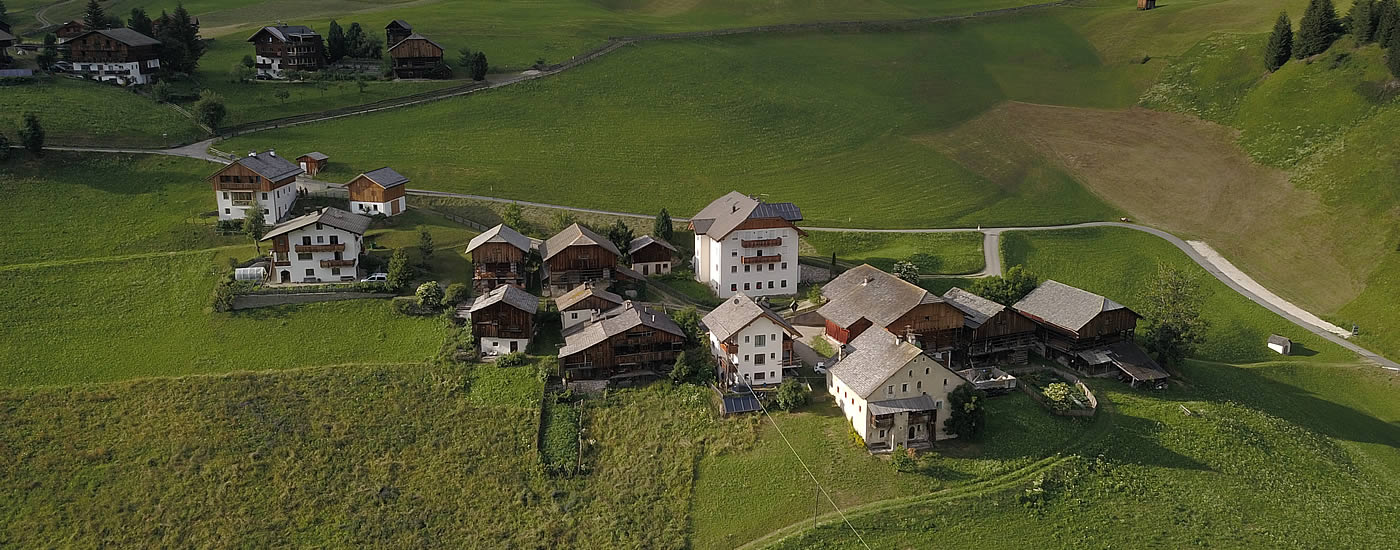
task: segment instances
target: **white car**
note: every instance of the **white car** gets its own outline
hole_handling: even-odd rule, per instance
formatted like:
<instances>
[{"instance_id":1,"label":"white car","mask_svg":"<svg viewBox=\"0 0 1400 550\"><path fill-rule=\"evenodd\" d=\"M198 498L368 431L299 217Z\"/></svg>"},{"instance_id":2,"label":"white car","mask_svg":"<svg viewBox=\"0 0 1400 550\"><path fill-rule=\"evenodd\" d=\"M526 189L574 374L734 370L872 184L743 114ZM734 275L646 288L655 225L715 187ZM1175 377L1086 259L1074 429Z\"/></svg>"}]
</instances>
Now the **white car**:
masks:
<instances>
[{"instance_id":1,"label":"white car","mask_svg":"<svg viewBox=\"0 0 1400 550\"><path fill-rule=\"evenodd\" d=\"M827 371L824 360L817 363L813 370L819 374L825 374Z\"/></svg>"},{"instance_id":2,"label":"white car","mask_svg":"<svg viewBox=\"0 0 1400 550\"><path fill-rule=\"evenodd\" d=\"M362 278L362 282L387 282L387 273L374 273L363 279Z\"/></svg>"}]
</instances>

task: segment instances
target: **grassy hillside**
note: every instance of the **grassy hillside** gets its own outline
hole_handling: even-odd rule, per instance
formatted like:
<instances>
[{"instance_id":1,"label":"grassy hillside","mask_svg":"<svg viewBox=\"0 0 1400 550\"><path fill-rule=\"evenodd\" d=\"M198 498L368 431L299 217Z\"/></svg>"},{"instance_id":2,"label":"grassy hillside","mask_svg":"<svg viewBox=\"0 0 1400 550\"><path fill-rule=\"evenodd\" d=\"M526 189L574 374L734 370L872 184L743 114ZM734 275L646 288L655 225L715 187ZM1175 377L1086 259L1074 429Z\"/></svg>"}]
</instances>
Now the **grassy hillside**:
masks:
<instances>
[{"instance_id":1,"label":"grassy hillside","mask_svg":"<svg viewBox=\"0 0 1400 550\"><path fill-rule=\"evenodd\" d=\"M979 272L985 264L982 248L983 237L980 233L920 234L833 232L811 231L803 239L802 254L829 259L834 252L840 261L857 264L867 263L888 271L899 261L912 261L924 274L962 274Z\"/></svg>"},{"instance_id":2,"label":"grassy hillside","mask_svg":"<svg viewBox=\"0 0 1400 550\"><path fill-rule=\"evenodd\" d=\"M24 114L32 112L37 115L46 132L46 142L51 145L78 145L116 147L158 147L203 139L206 135L193 122L170 107L116 86L62 77L53 77L26 84L0 87L0 131L16 144Z\"/></svg>"}]
</instances>

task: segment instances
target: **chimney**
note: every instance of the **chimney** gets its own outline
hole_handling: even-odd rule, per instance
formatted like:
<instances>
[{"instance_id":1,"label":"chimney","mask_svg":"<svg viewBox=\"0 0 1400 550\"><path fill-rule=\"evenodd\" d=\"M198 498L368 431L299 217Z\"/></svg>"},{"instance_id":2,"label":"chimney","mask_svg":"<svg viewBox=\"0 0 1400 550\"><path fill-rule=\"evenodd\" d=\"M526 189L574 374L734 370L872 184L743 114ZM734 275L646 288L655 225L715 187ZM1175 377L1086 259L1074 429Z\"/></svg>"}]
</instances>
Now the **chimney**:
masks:
<instances>
[{"instance_id":1,"label":"chimney","mask_svg":"<svg viewBox=\"0 0 1400 550\"><path fill-rule=\"evenodd\" d=\"M873 282L873 277L865 277L862 281L861 286L866 286L871 282Z\"/></svg>"},{"instance_id":2,"label":"chimney","mask_svg":"<svg viewBox=\"0 0 1400 550\"><path fill-rule=\"evenodd\" d=\"M916 339L916 334L913 329L911 325L905 325L904 336L904 340L911 343L914 343Z\"/></svg>"},{"instance_id":3,"label":"chimney","mask_svg":"<svg viewBox=\"0 0 1400 550\"><path fill-rule=\"evenodd\" d=\"M737 295L733 297L733 303L735 304L739 304L739 299Z\"/></svg>"},{"instance_id":4,"label":"chimney","mask_svg":"<svg viewBox=\"0 0 1400 550\"><path fill-rule=\"evenodd\" d=\"M257 152L255 151L249 151L247 156L250 157L255 157L257 156Z\"/></svg>"},{"instance_id":5,"label":"chimney","mask_svg":"<svg viewBox=\"0 0 1400 550\"><path fill-rule=\"evenodd\" d=\"M268 152L269 155L273 157L277 157L276 156L275 150L271 149L269 149Z\"/></svg>"}]
</instances>

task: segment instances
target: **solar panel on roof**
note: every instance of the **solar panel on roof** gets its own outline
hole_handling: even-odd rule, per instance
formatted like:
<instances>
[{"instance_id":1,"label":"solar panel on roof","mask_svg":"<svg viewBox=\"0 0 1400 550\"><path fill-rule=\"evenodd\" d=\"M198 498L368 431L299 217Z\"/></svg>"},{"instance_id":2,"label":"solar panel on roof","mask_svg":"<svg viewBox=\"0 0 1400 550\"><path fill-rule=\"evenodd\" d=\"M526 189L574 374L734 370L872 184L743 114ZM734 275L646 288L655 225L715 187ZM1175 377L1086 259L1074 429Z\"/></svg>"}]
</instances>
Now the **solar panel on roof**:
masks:
<instances>
[{"instance_id":1,"label":"solar panel on roof","mask_svg":"<svg viewBox=\"0 0 1400 550\"><path fill-rule=\"evenodd\" d=\"M754 218L767 218L778 217L790 221L800 221L802 217L800 210L794 203L787 202L783 203L761 203L756 207L751 215Z\"/></svg>"}]
</instances>

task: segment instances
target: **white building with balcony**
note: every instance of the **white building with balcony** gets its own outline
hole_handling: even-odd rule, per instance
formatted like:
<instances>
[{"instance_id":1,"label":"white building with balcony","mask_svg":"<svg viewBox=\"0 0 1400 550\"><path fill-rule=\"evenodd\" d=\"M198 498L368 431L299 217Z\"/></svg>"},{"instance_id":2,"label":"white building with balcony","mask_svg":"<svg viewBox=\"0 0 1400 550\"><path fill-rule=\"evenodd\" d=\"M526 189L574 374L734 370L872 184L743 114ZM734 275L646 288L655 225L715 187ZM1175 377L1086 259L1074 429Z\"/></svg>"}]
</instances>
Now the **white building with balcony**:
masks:
<instances>
[{"instance_id":1,"label":"white building with balcony","mask_svg":"<svg viewBox=\"0 0 1400 550\"><path fill-rule=\"evenodd\" d=\"M784 377L784 368L796 368L800 363L793 350L793 340L801 337L800 333L777 313L757 303L742 291L728 298L719 306L707 314L702 321L709 332L710 350L716 360L717 378L723 386L743 385L754 386L768 386L780 384Z\"/></svg>"},{"instance_id":2,"label":"white building with balcony","mask_svg":"<svg viewBox=\"0 0 1400 550\"><path fill-rule=\"evenodd\" d=\"M259 152L233 160L207 179L213 184L219 220L241 220L246 218L248 212L253 209L261 210L267 223L272 224L284 219L290 213L297 198L296 178L303 170L296 164L276 155L275 151Z\"/></svg>"},{"instance_id":3,"label":"white building with balcony","mask_svg":"<svg viewBox=\"0 0 1400 550\"><path fill-rule=\"evenodd\" d=\"M800 280L798 260L799 238L805 233L794 224L802 219L801 211L792 203L765 203L735 191L717 199L691 219L690 227L695 233L695 251L692 259L696 280L705 284L721 298L727 298L741 292L751 296L788 295L795 294Z\"/></svg>"},{"instance_id":4,"label":"white building with balcony","mask_svg":"<svg viewBox=\"0 0 1400 550\"><path fill-rule=\"evenodd\" d=\"M261 240L272 242L271 257L273 265L271 280L280 283L317 283L352 282L358 279L358 258L363 248L362 239L371 222L370 218L327 206L313 213L298 217L273 227Z\"/></svg>"},{"instance_id":5,"label":"white building with balcony","mask_svg":"<svg viewBox=\"0 0 1400 550\"><path fill-rule=\"evenodd\" d=\"M867 330L843 348L843 355L827 372L827 389L871 452L889 452L900 446L912 449L927 448L935 441L955 437L943 426L948 414L948 394L966 381L944 364L927 355L906 336L898 336L886 330Z\"/></svg>"}]
</instances>

